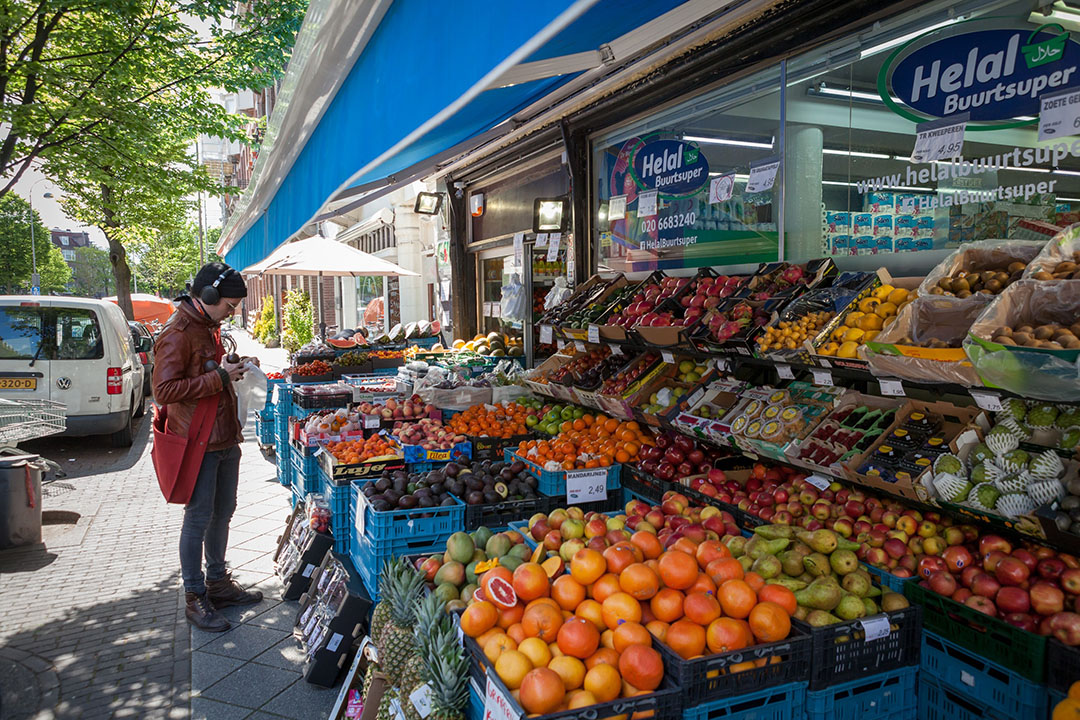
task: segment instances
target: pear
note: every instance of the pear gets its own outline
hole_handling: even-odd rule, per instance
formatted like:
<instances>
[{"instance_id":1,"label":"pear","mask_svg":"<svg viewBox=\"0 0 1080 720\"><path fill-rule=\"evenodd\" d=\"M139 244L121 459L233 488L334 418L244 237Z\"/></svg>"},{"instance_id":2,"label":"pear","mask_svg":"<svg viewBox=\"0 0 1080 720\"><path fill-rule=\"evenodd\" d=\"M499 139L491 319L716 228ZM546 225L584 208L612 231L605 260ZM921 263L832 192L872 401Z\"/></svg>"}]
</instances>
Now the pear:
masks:
<instances>
[{"instance_id":1,"label":"pear","mask_svg":"<svg viewBox=\"0 0 1080 720\"><path fill-rule=\"evenodd\" d=\"M813 627L822 627L841 622L841 620L827 611L817 609L809 612L804 620Z\"/></svg>"},{"instance_id":2,"label":"pear","mask_svg":"<svg viewBox=\"0 0 1080 720\"><path fill-rule=\"evenodd\" d=\"M766 580L777 577L782 573L783 569L780 561L776 556L770 555L763 555L755 560L750 569Z\"/></svg>"},{"instance_id":3,"label":"pear","mask_svg":"<svg viewBox=\"0 0 1080 720\"><path fill-rule=\"evenodd\" d=\"M809 546L804 543L800 541L796 541L788 548L802 555L810 555L813 551Z\"/></svg>"},{"instance_id":4,"label":"pear","mask_svg":"<svg viewBox=\"0 0 1080 720\"><path fill-rule=\"evenodd\" d=\"M766 539L760 535L755 535L747 541L745 548L745 553L755 560L765 555L775 555L783 550L790 544L790 540L784 538L772 540Z\"/></svg>"},{"instance_id":5,"label":"pear","mask_svg":"<svg viewBox=\"0 0 1080 720\"><path fill-rule=\"evenodd\" d=\"M819 579L806 588L795 593L798 604L807 606L815 609L832 611L838 605L843 594L841 588L836 583L822 582Z\"/></svg>"},{"instance_id":6,"label":"pear","mask_svg":"<svg viewBox=\"0 0 1080 720\"><path fill-rule=\"evenodd\" d=\"M820 529L812 532L806 531L802 531L797 534L798 539L805 543L816 552L828 555L837 549L839 544L837 534L830 530L824 529Z\"/></svg>"},{"instance_id":7,"label":"pear","mask_svg":"<svg viewBox=\"0 0 1080 720\"><path fill-rule=\"evenodd\" d=\"M886 612L890 612L903 609L910 606L908 599L902 594L890 591L886 591L881 599L881 609Z\"/></svg>"},{"instance_id":8,"label":"pear","mask_svg":"<svg viewBox=\"0 0 1080 720\"><path fill-rule=\"evenodd\" d=\"M831 574L832 571L828 557L821 553L814 553L803 558L803 564L806 571L814 577L819 577Z\"/></svg>"},{"instance_id":9,"label":"pear","mask_svg":"<svg viewBox=\"0 0 1080 720\"><path fill-rule=\"evenodd\" d=\"M806 588L809 583L783 575L778 577L766 580L766 584L773 584L780 585L794 592Z\"/></svg>"},{"instance_id":10,"label":"pear","mask_svg":"<svg viewBox=\"0 0 1080 720\"><path fill-rule=\"evenodd\" d=\"M880 610L877 605L872 599L868 597L863 597L862 601L866 609L867 616L876 614L880 612Z\"/></svg>"},{"instance_id":11,"label":"pear","mask_svg":"<svg viewBox=\"0 0 1080 720\"><path fill-rule=\"evenodd\" d=\"M855 553L849 550L837 550L830 555L829 560L832 570L838 574L843 575L853 572L859 568L859 562Z\"/></svg>"},{"instance_id":12,"label":"pear","mask_svg":"<svg viewBox=\"0 0 1080 720\"><path fill-rule=\"evenodd\" d=\"M768 540L783 539L791 539L794 537L796 528L789 525L778 525L762 525L754 528L754 533Z\"/></svg>"},{"instance_id":13,"label":"pear","mask_svg":"<svg viewBox=\"0 0 1080 720\"><path fill-rule=\"evenodd\" d=\"M804 572L803 558L805 556L793 549L789 549L780 553L777 557L780 561L784 573L792 577L796 577Z\"/></svg>"},{"instance_id":14,"label":"pear","mask_svg":"<svg viewBox=\"0 0 1080 720\"><path fill-rule=\"evenodd\" d=\"M854 572L844 576L841 584L843 589L859 597L864 597L871 588L871 583L869 578L866 574L859 572Z\"/></svg>"},{"instance_id":15,"label":"pear","mask_svg":"<svg viewBox=\"0 0 1080 720\"><path fill-rule=\"evenodd\" d=\"M724 543L732 553L732 556L737 558L741 556L745 553L745 547L748 541L748 539L740 535L735 535L733 536L728 536L724 541Z\"/></svg>"},{"instance_id":16,"label":"pear","mask_svg":"<svg viewBox=\"0 0 1080 720\"><path fill-rule=\"evenodd\" d=\"M744 573L749 572L755 560L749 555L745 554L738 557L738 561L743 569Z\"/></svg>"},{"instance_id":17,"label":"pear","mask_svg":"<svg viewBox=\"0 0 1080 720\"><path fill-rule=\"evenodd\" d=\"M866 616L866 608L861 598L852 594L847 594L842 597L835 609L835 614L843 620L854 620Z\"/></svg>"},{"instance_id":18,"label":"pear","mask_svg":"<svg viewBox=\"0 0 1080 720\"><path fill-rule=\"evenodd\" d=\"M795 613L792 617L801 621L806 621L810 611L806 606L798 605Z\"/></svg>"}]
</instances>

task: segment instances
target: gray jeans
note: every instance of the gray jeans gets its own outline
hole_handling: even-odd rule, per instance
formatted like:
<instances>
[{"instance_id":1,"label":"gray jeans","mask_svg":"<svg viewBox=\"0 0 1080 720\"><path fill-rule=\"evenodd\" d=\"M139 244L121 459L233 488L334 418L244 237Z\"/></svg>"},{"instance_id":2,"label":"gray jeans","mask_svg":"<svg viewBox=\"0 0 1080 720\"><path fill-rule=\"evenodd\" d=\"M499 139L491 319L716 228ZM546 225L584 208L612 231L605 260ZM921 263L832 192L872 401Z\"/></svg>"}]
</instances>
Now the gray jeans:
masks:
<instances>
[{"instance_id":1,"label":"gray jeans","mask_svg":"<svg viewBox=\"0 0 1080 720\"><path fill-rule=\"evenodd\" d=\"M225 554L228 542L229 524L236 506L239 468L241 453L239 445L223 450L205 453L190 501L186 506L180 537L180 560L185 591L200 594L206 593L205 580L220 580L226 576ZM202 558L205 553L206 575L202 572Z\"/></svg>"}]
</instances>

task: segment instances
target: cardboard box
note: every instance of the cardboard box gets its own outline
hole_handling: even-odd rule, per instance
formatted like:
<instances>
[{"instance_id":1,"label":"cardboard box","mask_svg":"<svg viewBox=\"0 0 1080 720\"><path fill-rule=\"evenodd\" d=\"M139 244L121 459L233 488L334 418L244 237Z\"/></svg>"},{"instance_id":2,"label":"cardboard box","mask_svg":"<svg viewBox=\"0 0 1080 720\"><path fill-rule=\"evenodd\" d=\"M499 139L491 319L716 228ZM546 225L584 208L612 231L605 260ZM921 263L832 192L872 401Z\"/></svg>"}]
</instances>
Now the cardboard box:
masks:
<instances>
[{"instance_id":1,"label":"cardboard box","mask_svg":"<svg viewBox=\"0 0 1080 720\"><path fill-rule=\"evenodd\" d=\"M802 382L794 382L783 390L772 388L751 388L745 391L742 396L744 403L725 416L733 443L744 452L767 457L790 463L789 447L806 437L831 410L844 391L842 388L825 388ZM777 442L764 438L750 437L734 429L736 419L746 413L750 403L760 403L762 410L772 403L771 398L779 392L787 392L791 401L781 403L787 406L795 406L802 411L803 427L795 433L786 433L783 441ZM768 422L764 415L759 415L750 421Z\"/></svg>"},{"instance_id":2,"label":"cardboard box","mask_svg":"<svg viewBox=\"0 0 1080 720\"><path fill-rule=\"evenodd\" d=\"M632 402L640 390L662 371L665 365L656 351L646 351L632 359L612 377L622 374L639 365L646 368L645 373L618 395L605 394L597 390L596 395L597 401L605 413L621 419L628 420L633 417Z\"/></svg>"},{"instance_id":3,"label":"cardboard box","mask_svg":"<svg viewBox=\"0 0 1080 720\"><path fill-rule=\"evenodd\" d=\"M453 448L440 450L428 450L420 446L412 445L401 445L396 443L400 449L406 463L432 462L443 462L467 460L472 458L472 444L467 441L454 444Z\"/></svg>"},{"instance_id":4,"label":"cardboard box","mask_svg":"<svg viewBox=\"0 0 1080 720\"><path fill-rule=\"evenodd\" d=\"M787 451L790 458L790 463L808 470L835 477L844 477L843 464L845 459L857 452L849 451L843 454L839 460L827 466L820 465L802 457L803 450L823 445L830 446L830 442L817 439L814 435L842 412L855 407L867 407L873 410L882 410L897 409L903 404L903 400L867 395L853 391L848 391L841 396L831 412L821 420L811 433L789 447ZM874 437L881 434L880 430Z\"/></svg>"},{"instance_id":5,"label":"cardboard box","mask_svg":"<svg viewBox=\"0 0 1080 720\"><path fill-rule=\"evenodd\" d=\"M677 401L668 408L657 413L647 413L641 410L643 405L647 405L652 394L664 387L676 387L681 388L685 391L683 397L689 397L697 388L702 388L718 376L715 370L708 369L698 382L690 384L677 380L678 372L678 363L687 358L674 354L675 364L662 363L661 370L654 378L637 393L636 401L632 405L632 412L638 421L654 426L660 426L662 421L667 421L673 414L677 414L679 410Z\"/></svg>"},{"instance_id":6,"label":"cardboard box","mask_svg":"<svg viewBox=\"0 0 1080 720\"><path fill-rule=\"evenodd\" d=\"M714 439L709 427L724 416L738 403L740 394L748 387L746 383L732 379L721 378L711 380L704 386L696 390L679 403L669 416L670 423L680 429L703 438ZM695 413L705 406L710 407L716 414L708 418L699 417Z\"/></svg>"},{"instance_id":7,"label":"cardboard box","mask_svg":"<svg viewBox=\"0 0 1080 720\"><path fill-rule=\"evenodd\" d=\"M525 384L535 393L548 397L555 397L553 390L548 382L542 382L534 378L545 378L556 369L568 363L572 358L568 355L559 353L549 357L534 370L530 377L524 378Z\"/></svg>"},{"instance_id":8,"label":"cardboard box","mask_svg":"<svg viewBox=\"0 0 1080 720\"><path fill-rule=\"evenodd\" d=\"M321 445L316 452L320 468L335 485L347 485L354 480L369 478L380 475L385 470L405 469L405 461L403 457L391 460L371 461L352 464L343 464L338 462L336 458Z\"/></svg>"}]
</instances>

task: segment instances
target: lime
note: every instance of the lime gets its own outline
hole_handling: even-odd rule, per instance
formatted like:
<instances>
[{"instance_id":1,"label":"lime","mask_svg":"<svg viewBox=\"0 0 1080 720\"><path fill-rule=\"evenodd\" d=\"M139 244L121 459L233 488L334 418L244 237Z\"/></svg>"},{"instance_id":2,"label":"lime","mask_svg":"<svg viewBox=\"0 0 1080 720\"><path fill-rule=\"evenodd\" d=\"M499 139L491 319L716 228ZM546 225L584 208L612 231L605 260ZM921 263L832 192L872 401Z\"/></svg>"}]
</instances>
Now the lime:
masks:
<instances>
[{"instance_id":1,"label":"lime","mask_svg":"<svg viewBox=\"0 0 1080 720\"><path fill-rule=\"evenodd\" d=\"M578 419L582 418L585 414L585 410L580 407L575 407L573 411L573 418Z\"/></svg>"}]
</instances>

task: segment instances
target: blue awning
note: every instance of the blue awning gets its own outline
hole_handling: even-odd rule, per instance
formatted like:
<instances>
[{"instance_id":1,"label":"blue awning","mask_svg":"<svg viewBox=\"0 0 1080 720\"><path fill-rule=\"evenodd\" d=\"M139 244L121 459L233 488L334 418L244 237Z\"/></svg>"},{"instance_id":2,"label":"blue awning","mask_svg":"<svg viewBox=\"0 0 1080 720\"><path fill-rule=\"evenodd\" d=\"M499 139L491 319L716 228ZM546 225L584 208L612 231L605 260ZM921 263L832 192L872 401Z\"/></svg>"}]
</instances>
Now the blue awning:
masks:
<instances>
[{"instance_id":1,"label":"blue awning","mask_svg":"<svg viewBox=\"0 0 1080 720\"><path fill-rule=\"evenodd\" d=\"M222 242L230 266L242 268L261 260L306 225L339 190L384 180L488 131L571 80L579 73L571 71L546 76L541 69L537 78L499 88L497 78L510 68L590 52L680 5L688 0L517 0L497 3L470 0L454 3L435 3L428 0L393 0L277 188L260 213L253 207L243 207L226 227ZM291 138L279 137L270 153L283 152ZM325 24L334 22L331 12L318 19Z\"/></svg>"}]
</instances>

